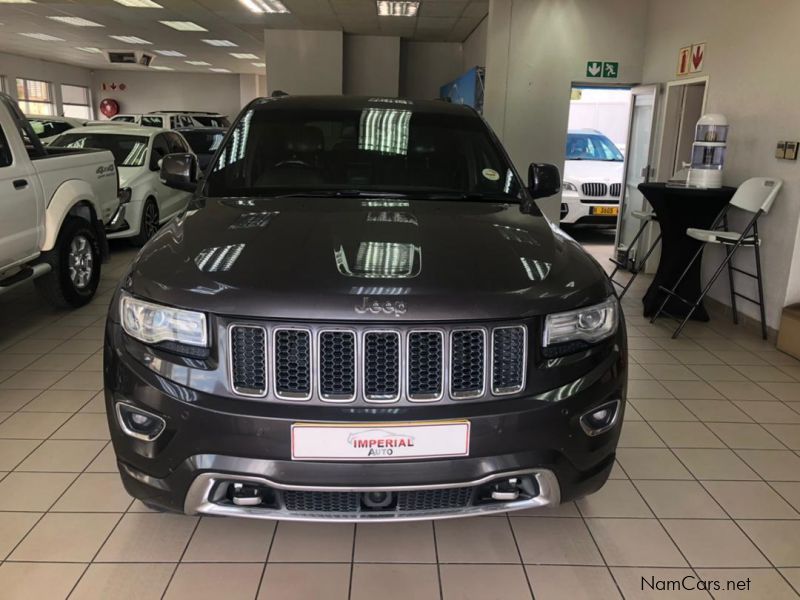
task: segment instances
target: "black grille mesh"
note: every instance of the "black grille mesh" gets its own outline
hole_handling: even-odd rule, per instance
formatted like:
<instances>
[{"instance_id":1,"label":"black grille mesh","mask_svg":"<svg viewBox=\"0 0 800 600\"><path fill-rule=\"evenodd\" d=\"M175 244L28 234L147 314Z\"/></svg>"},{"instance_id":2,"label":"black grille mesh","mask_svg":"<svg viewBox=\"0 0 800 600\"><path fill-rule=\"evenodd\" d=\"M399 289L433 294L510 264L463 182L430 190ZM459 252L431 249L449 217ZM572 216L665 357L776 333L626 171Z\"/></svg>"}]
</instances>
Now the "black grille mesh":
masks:
<instances>
[{"instance_id":1,"label":"black grille mesh","mask_svg":"<svg viewBox=\"0 0 800 600\"><path fill-rule=\"evenodd\" d=\"M493 357L492 380L492 391L496 393L511 393L521 390L523 381L524 355L524 330L520 327L506 327L493 330Z\"/></svg>"},{"instance_id":2,"label":"black grille mesh","mask_svg":"<svg viewBox=\"0 0 800 600\"><path fill-rule=\"evenodd\" d=\"M610 184L610 190L609 195L615 197L620 197L621 195L621 189L622 187L620 183Z\"/></svg>"},{"instance_id":3,"label":"black grille mesh","mask_svg":"<svg viewBox=\"0 0 800 600\"><path fill-rule=\"evenodd\" d=\"M484 357L485 347L484 332L480 330L459 330L452 333L451 362L451 392L457 396L464 396L479 395L484 388Z\"/></svg>"},{"instance_id":4,"label":"black grille mesh","mask_svg":"<svg viewBox=\"0 0 800 600\"><path fill-rule=\"evenodd\" d=\"M452 508L462 508L469 505L472 497L472 488L466 487L457 488L426 490L418 490L398 493L398 510L403 511L419 511L434 510Z\"/></svg>"},{"instance_id":5,"label":"black grille mesh","mask_svg":"<svg viewBox=\"0 0 800 600\"><path fill-rule=\"evenodd\" d=\"M352 398L355 393L355 336L352 332L342 331L325 331L320 334L319 362L320 392L325 398Z\"/></svg>"},{"instance_id":6,"label":"black grille mesh","mask_svg":"<svg viewBox=\"0 0 800 600\"><path fill-rule=\"evenodd\" d=\"M310 393L311 380L310 357L310 333L304 330L282 329L275 332L275 385L276 391L279 395L295 397L307 397Z\"/></svg>"},{"instance_id":7,"label":"black grille mesh","mask_svg":"<svg viewBox=\"0 0 800 600\"><path fill-rule=\"evenodd\" d=\"M438 332L427 331L423 332L411 332L408 337L408 395L413 398L428 398L441 396L442 390L442 365L443 347L442 334Z\"/></svg>"},{"instance_id":8,"label":"black grille mesh","mask_svg":"<svg viewBox=\"0 0 800 600\"><path fill-rule=\"evenodd\" d=\"M399 336L393 332L366 332L364 339L364 392L367 398L374 399L386 399L396 397L399 393Z\"/></svg>"},{"instance_id":9,"label":"black grille mesh","mask_svg":"<svg viewBox=\"0 0 800 600\"><path fill-rule=\"evenodd\" d=\"M265 332L263 328L236 326L231 331L232 379L234 389L244 394L263 394L266 389L266 373Z\"/></svg>"},{"instance_id":10,"label":"black grille mesh","mask_svg":"<svg viewBox=\"0 0 800 600\"><path fill-rule=\"evenodd\" d=\"M313 512L358 512L360 505L360 496L358 492L324 492L302 491L283 491L283 497L285 506L288 511Z\"/></svg>"}]
</instances>

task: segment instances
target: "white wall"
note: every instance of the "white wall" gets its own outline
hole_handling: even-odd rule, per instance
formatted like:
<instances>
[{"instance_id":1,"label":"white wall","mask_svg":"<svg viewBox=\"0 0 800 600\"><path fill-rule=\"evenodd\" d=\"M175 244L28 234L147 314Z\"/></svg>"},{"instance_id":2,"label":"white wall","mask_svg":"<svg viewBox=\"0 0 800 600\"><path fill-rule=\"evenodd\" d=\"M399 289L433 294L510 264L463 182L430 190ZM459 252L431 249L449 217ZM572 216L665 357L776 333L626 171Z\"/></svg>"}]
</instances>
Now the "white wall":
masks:
<instances>
[{"instance_id":1,"label":"white wall","mask_svg":"<svg viewBox=\"0 0 800 600\"><path fill-rule=\"evenodd\" d=\"M242 107L249 103L253 99L266 96L266 78L264 75L248 74L240 74L239 77L240 104Z\"/></svg>"},{"instance_id":2,"label":"white wall","mask_svg":"<svg viewBox=\"0 0 800 600\"><path fill-rule=\"evenodd\" d=\"M399 37L381 36L345 35L343 42L343 93L347 95L397 97L399 90L400 58L400 41Z\"/></svg>"},{"instance_id":3,"label":"white wall","mask_svg":"<svg viewBox=\"0 0 800 600\"><path fill-rule=\"evenodd\" d=\"M0 75L6 76L10 95L16 99L16 78L23 78L47 81L52 83L56 102L57 112L61 113L60 106L61 96L59 87L63 84L67 84L91 87L92 83L90 71L88 69L31 58L8 54L0 53Z\"/></svg>"},{"instance_id":4,"label":"white wall","mask_svg":"<svg viewBox=\"0 0 800 600\"><path fill-rule=\"evenodd\" d=\"M647 38L643 73L645 81L662 82L674 79L679 49L694 42L707 42L703 75L709 75L706 111L725 113L730 123L729 145L724 175L725 184L736 185L752 176L774 176L784 179L784 187L772 211L761 219L760 232L765 240L762 249L768 322L771 327L778 327L781 308L786 304L800 302L800 162L775 160L774 150L777 140L800 140L800 111L798 104L800 81L797 76L796 53L787 49L786 40L794 39L800 18L800 3L795 0L770 0L768 10L763 3L755 0L705 0L651 0L647 25ZM729 305L727 277L721 277L711 296ZM710 248L704 258L705 277L721 258L720 253ZM739 278L736 283L743 293L755 294L754 285L746 278ZM740 251L737 261L746 268L752 268L749 250ZM757 307L742 301L738 306L750 316L758 316Z\"/></svg>"},{"instance_id":5,"label":"white wall","mask_svg":"<svg viewBox=\"0 0 800 600\"><path fill-rule=\"evenodd\" d=\"M342 94L343 36L342 31L276 30L264 30L268 94L280 90L292 94Z\"/></svg>"},{"instance_id":6,"label":"white wall","mask_svg":"<svg viewBox=\"0 0 800 600\"><path fill-rule=\"evenodd\" d=\"M112 98L119 101L121 113L142 113L160 110L183 110L216 111L231 117L236 116L241 108L241 100L239 74L216 74L142 71L136 70L99 70L92 73L92 87L96 106L103 98ZM125 91L115 90L102 90L103 82L108 83L124 83L126 87Z\"/></svg>"},{"instance_id":7,"label":"white wall","mask_svg":"<svg viewBox=\"0 0 800 600\"><path fill-rule=\"evenodd\" d=\"M462 62L462 73L476 66L484 67L486 64L486 53L488 22L488 18L484 18L481 22L462 44L463 49Z\"/></svg>"},{"instance_id":8,"label":"white wall","mask_svg":"<svg viewBox=\"0 0 800 600\"><path fill-rule=\"evenodd\" d=\"M403 40L401 44L400 67L400 96L415 99L434 99L439 97L441 86L451 81L463 73L462 48L462 43L440 42L413 42Z\"/></svg>"},{"instance_id":9,"label":"white wall","mask_svg":"<svg viewBox=\"0 0 800 600\"><path fill-rule=\"evenodd\" d=\"M487 30L486 89L484 115L501 138L520 172L526 173L529 162L550 162L563 168L565 138L567 127L572 82L586 81L585 72L587 60L618 60L620 69L616 83L635 83L641 81L647 3L636 0L491 0ZM541 200L540 206L550 218L558 221L559 198Z\"/></svg>"}]
</instances>

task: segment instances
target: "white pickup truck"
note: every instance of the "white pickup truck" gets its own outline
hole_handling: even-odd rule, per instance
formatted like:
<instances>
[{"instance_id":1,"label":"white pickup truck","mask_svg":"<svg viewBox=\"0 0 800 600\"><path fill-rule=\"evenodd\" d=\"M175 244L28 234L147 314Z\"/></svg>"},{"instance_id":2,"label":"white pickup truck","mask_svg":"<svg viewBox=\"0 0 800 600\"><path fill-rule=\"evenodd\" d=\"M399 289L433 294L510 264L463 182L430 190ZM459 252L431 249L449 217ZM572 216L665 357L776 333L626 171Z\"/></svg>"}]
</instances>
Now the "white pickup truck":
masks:
<instances>
[{"instance_id":1,"label":"white pickup truck","mask_svg":"<svg viewBox=\"0 0 800 600\"><path fill-rule=\"evenodd\" d=\"M88 303L95 294L100 277L101 263L109 255L105 231L119 215L118 178L112 153L102 150L49 149L44 147L15 103L8 95L0 93L0 295L31 279L48 301L59 307L77 307Z\"/></svg>"}]
</instances>

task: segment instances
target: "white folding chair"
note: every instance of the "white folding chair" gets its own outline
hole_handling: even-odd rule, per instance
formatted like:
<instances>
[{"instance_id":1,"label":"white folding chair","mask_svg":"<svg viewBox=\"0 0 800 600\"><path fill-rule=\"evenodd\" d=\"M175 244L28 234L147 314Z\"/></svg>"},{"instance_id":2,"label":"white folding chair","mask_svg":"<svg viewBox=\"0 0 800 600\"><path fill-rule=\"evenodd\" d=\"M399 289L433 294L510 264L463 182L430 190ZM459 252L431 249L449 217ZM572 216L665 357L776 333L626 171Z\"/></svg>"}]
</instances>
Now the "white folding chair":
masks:
<instances>
[{"instance_id":1,"label":"white folding chair","mask_svg":"<svg viewBox=\"0 0 800 600\"><path fill-rule=\"evenodd\" d=\"M734 323L738 324L737 297L759 305L763 340L767 338L763 292L762 273L759 248L761 241L759 237L757 222L761 215L768 213L783 183L780 179L774 178L756 177L747 180L739 187L728 205L724 207L708 230L692 228L687 229L688 236L703 243L672 288L658 287L666 295L658 310L652 318L651 324L663 313L669 315L664 309L670 299L676 299L688 306L689 310L674 333L672 337L677 338L716 280L724 269L728 268L732 311ZM716 270L696 300L685 299L677 294L676 290L688 273L695 262L702 254L705 245L710 243L723 245L726 252L725 258ZM755 252L756 274L752 273L733 266L733 257L741 246L751 246ZM758 296L757 300L735 291L733 272L737 272L757 280ZM728 231L728 212L731 206L753 215L743 232Z\"/></svg>"},{"instance_id":2,"label":"white folding chair","mask_svg":"<svg viewBox=\"0 0 800 600\"><path fill-rule=\"evenodd\" d=\"M612 283L622 289L617 296L621 299L628 290L644 265L661 240L661 232L656 238L644 256L640 261L634 261L633 264L629 264L629 257L631 249L635 247L637 241L646 229L648 224L653 221L657 222L658 220L654 212L650 211L631 211L630 215L642 221L640 228L628 246L622 261L616 260L614 257L609 259L615 266L609 277ZM624 284L614 279L616 273L621 269L630 269L631 275L626 284Z\"/></svg>"}]
</instances>

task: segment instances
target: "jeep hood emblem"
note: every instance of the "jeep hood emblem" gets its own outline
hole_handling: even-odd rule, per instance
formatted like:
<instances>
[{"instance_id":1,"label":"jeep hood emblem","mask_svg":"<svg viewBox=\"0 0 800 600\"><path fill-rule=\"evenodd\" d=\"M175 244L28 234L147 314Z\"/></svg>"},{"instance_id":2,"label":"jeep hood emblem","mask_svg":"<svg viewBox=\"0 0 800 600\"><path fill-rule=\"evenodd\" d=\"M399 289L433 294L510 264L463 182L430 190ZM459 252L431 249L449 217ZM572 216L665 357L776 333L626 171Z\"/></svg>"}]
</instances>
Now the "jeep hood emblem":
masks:
<instances>
[{"instance_id":1,"label":"jeep hood emblem","mask_svg":"<svg viewBox=\"0 0 800 600\"><path fill-rule=\"evenodd\" d=\"M392 315L399 317L407 312L407 306L405 302L400 300L396 301L375 299L365 296L362 301L362 303L355 306L354 309L357 314L367 314L367 313Z\"/></svg>"}]
</instances>

